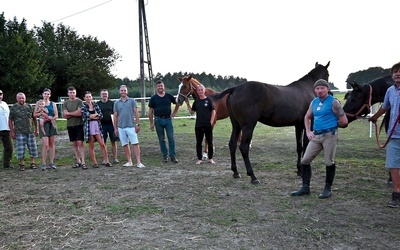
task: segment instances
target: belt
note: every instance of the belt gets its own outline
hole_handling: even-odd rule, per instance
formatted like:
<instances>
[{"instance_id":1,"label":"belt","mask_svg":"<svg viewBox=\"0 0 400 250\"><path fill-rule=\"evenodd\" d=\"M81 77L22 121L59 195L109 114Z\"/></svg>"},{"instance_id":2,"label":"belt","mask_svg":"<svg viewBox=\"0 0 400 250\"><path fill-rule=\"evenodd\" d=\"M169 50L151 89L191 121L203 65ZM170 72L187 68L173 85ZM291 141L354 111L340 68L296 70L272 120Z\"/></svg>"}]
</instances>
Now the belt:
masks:
<instances>
[{"instance_id":1,"label":"belt","mask_svg":"<svg viewBox=\"0 0 400 250\"><path fill-rule=\"evenodd\" d=\"M169 119L171 117L169 116L155 116L155 118L165 119Z\"/></svg>"},{"instance_id":2,"label":"belt","mask_svg":"<svg viewBox=\"0 0 400 250\"><path fill-rule=\"evenodd\" d=\"M334 136L337 128L338 127L334 127L332 128L320 130L315 130L313 131L314 135L319 135L327 133L332 132L332 133Z\"/></svg>"}]
</instances>

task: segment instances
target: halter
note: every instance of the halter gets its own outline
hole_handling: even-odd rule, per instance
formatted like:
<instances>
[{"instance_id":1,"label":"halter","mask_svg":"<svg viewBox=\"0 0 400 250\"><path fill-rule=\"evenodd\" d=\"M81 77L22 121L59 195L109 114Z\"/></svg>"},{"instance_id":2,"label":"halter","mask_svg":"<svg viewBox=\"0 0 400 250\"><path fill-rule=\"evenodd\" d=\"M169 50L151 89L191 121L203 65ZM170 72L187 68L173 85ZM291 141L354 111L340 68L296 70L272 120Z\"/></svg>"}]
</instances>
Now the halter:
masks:
<instances>
[{"instance_id":1,"label":"halter","mask_svg":"<svg viewBox=\"0 0 400 250\"><path fill-rule=\"evenodd\" d=\"M192 81L189 81L190 89L190 91L185 95L181 93L180 94L180 90L183 85L182 81L179 86L179 92L178 92L180 96L183 96L185 100L187 100L189 96L193 94L194 92L195 89L196 91L196 87L190 82Z\"/></svg>"},{"instance_id":2,"label":"halter","mask_svg":"<svg viewBox=\"0 0 400 250\"><path fill-rule=\"evenodd\" d=\"M346 113L346 116L350 117L361 118L365 118L365 114L364 116L359 116L359 115L366 106L368 110L368 112L369 114L371 109L372 95L372 87L369 83L368 85L370 89L370 92L369 97L366 101L361 107L355 114Z\"/></svg>"}]
</instances>

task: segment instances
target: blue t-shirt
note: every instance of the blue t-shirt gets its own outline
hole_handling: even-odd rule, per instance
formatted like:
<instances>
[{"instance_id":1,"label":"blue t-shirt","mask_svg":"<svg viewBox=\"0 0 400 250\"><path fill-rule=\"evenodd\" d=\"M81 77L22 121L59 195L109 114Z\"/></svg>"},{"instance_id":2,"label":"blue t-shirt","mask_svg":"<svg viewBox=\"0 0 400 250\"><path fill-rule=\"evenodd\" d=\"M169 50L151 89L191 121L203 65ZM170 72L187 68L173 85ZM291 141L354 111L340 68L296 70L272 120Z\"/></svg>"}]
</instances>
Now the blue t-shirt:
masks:
<instances>
[{"instance_id":1,"label":"blue t-shirt","mask_svg":"<svg viewBox=\"0 0 400 250\"><path fill-rule=\"evenodd\" d=\"M397 88L395 83L394 85L393 85L387 89L382 106L383 109L386 109L391 108L390 112L390 116L389 127L387 134L390 135L393 128L393 126L397 120L400 110L400 88ZM394 129L395 129L391 137L392 138L400 138L400 125L398 124L397 124Z\"/></svg>"}]
</instances>

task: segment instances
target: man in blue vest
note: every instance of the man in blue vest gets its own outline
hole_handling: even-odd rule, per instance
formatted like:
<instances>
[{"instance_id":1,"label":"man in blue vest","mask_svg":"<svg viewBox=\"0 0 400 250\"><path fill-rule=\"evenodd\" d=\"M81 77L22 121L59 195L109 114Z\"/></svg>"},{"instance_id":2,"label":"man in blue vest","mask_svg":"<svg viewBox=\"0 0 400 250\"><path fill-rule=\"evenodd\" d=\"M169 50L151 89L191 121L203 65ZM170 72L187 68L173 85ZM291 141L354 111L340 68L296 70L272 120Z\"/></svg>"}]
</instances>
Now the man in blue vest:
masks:
<instances>
[{"instance_id":1,"label":"man in blue vest","mask_svg":"<svg viewBox=\"0 0 400 250\"><path fill-rule=\"evenodd\" d=\"M299 190L291 193L292 196L297 196L310 195L311 166L310 165L314 158L324 149L326 168L326 178L324 190L322 192L318 197L322 199L327 198L331 196L331 188L335 175L336 166L334 161L335 157L338 138L338 127L347 127L348 121L339 101L331 95L329 93L330 89L327 81L323 79L318 79L314 85L314 90L317 97L313 99L305 116L304 122L307 136L310 141L307 147L304 155L301 161L301 173L303 185ZM311 124L313 124L313 129L311 128Z\"/></svg>"}]
</instances>

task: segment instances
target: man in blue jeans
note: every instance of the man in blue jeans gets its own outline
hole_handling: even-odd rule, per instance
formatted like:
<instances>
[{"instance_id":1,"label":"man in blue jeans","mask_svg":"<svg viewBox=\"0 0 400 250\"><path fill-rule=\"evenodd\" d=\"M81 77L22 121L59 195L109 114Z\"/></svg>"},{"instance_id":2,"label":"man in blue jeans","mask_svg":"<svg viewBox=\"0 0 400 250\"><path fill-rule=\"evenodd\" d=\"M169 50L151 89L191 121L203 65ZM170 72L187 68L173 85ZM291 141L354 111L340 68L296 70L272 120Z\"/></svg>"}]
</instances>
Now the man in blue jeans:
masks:
<instances>
[{"instance_id":1,"label":"man in blue jeans","mask_svg":"<svg viewBox=\"0 0 400 250\"><path fill-rule=\"evenodd\" d=\"M176 156L174 134L174 129L172 119L176 114L179 108L179 105L177 105L176 100L171 94L165 92L165 87L163 81L158 81L156 84L157 93L151 97L149 104L149 114L150 128L153 132L156 127L156 131L158 138L160 147L163 158L163 162L168 162L168 150L166 145L165 132L167 135L169 147L169 154L170 158L173 163L178 163ZM175 104L175 109L171 115L171 103ZM153 122L153 117L155 118Z\"/></svg>"}]
</instances>

